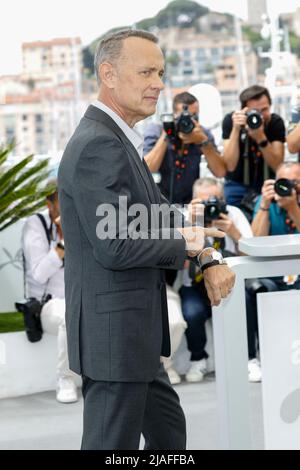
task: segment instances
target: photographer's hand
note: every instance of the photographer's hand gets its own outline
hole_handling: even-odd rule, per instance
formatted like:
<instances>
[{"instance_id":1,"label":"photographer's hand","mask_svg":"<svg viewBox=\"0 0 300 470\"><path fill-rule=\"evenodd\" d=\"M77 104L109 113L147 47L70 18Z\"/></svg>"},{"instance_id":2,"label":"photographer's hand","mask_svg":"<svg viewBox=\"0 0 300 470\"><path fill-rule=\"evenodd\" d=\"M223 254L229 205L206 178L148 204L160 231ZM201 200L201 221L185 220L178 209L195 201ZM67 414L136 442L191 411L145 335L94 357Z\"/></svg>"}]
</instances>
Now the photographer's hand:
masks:
<instances>
[{"instance_id":1,"label":"photographer's hand","mask_svg":"<svg viewBox=\"0 0 300 470\"><path fill-rule=\"evenodd\" d=\"M274 188L275 180L269 179L264 182L262 189L262 193L261 206L262 210L268 210L270 206L276 195Z\"/></svg>"},{"instance_id":2,"label":"photographer's hand","mask_svg":"<svg viewBox=\"0 0 300 470\"><path fill-rule=\"evenodd\" d=\"M246 113L248 111L248 107L246 107L241 110L233 112L232 118L233 128L239 131L240 131L241 127L246 126L246 122L247 118Z\"/></svg>"},{"instance_id":3,"label":"photographer's hand","mask_svg":"<svg viewBox=\"0 0 300 470\"><path fill-rule=\"evenodd\" d=\"M61 224L61 219L59 215L54 221L54 222L56 226L57 232L59 239L59 240L63 240L63 234Z\"/></svg>"},{"instance_id":4,"label":"photographer's hand","mask_svg":"<svg viewBox=\"0 0 300 470\"><path fill-rule=\"evenodd\" d=\"M292 191L292 195L290 196L283 197L279 196L276 192L274 198L279 207L283 208L284 209L290 214L295 213L295 210L298 209L298 196L295 190L294 188Z\"/></svg>"},{"instance_id":5,"label":"photographer's hand","mask_svg":"<svg viewBox=\"0 0 300 470\"><path fill-rule=\"evenodd\" d=\"M208 138L204 131L200 125L197 121L193 119L195 126L191 133L189 134L185 134L181 132L178 135L181 140L182 140L183 144L193 144L198 145L207 140Z\"/></svg>"},{"instance_id":6,"label":"photographer's hand","mask_svg":"<svg viewBox=\"0 0 300 470\"><path fill-rule=\"evenodd\" d=\"M217 228L223 231L236 242L238 242L241 237L241 233L240 232L235 225L228 215L221 213L220 218L214 221L213 221L212 225Z\"/></svg>"}]
</instances>

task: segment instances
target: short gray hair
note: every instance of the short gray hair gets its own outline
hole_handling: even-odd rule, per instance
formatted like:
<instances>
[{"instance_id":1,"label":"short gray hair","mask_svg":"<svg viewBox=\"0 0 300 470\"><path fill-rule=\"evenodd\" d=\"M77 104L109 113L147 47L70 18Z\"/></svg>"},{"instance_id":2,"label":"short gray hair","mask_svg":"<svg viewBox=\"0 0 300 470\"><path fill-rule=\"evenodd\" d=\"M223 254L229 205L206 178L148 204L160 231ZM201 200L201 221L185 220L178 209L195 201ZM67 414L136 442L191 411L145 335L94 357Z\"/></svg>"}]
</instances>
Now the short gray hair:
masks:
<instances>
[{"instance_id":1,"label":"short gray hair","mask_svg":"<svg viewBox=\"0 0 300 470\"><path fill-rule=\"evenodd\" d=\"M130 37L137 37L145 39L157 44L159 39L153 34L147 31L141 30L127 29L116 32L108 34L102 38L97 47L95 52L94 63L95 72L98 84L99 86L101 82L99 75L99 67L102 63L107 62L114 64L116 63L120 56L124 40Z\"/></svg>"},{"instance_id":2,"label":"short gray hair","mask_svg":"<svg viewBox=\"0 0 300 470\"><path fill-rule=\"evenodd\" d=\"M198 179L194 182L193 187L193 198L196 198L199 189L204 186L216 186L220 188L222 196L224 196L224 187L223 183L219 180L215 178L211 177L204 177L199 179Z\"/></svg>"}]
</instances>

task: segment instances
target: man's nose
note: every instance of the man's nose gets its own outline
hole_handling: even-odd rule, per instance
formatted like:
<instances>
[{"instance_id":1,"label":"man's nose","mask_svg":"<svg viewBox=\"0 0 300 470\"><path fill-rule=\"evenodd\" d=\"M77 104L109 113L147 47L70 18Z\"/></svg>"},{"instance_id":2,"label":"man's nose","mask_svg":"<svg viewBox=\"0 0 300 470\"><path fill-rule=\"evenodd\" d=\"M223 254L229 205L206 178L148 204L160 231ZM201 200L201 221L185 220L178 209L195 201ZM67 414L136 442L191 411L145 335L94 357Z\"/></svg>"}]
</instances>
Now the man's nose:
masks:
<instances>
[{"instance_id":1,"label":"man's nose","mask_svg":"<svg viewBox=\"0 0 300 470\"><path fill-rule=\"evenodd\" d=\"M152 86L153 88L158 89L161 91L165 88L165 85L161 77L159 76L158 75L155 81Z\"/></svg>"}]
</instances>

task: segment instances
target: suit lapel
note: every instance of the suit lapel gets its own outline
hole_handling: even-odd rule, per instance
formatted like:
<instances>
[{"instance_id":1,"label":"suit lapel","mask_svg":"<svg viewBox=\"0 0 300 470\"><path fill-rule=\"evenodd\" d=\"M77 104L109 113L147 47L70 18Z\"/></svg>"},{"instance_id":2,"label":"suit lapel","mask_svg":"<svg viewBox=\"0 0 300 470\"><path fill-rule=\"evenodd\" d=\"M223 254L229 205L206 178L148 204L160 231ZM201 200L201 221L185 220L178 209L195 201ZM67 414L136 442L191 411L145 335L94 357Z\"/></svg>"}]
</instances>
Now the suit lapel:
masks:
<instances>
[{"instance_id":1,"label":"suit lapel","mask_svg":"<svg viewBox=\"0 0 300 470\"><path fill-rule=\"evenodd\" d=\"M152 175L148 169L149 173L147 172L148 166L146 169L138 153L133 145L113 119L108 115L97 107L90 105L85 113L85 117L89 119L95 120L100 122L106 126L111 130L124 145L128 153L133 160L139 173L143 180L151 203L157 203L157 195L153 189L152 180L155 185Z\"/></svg>"}]
</instances>

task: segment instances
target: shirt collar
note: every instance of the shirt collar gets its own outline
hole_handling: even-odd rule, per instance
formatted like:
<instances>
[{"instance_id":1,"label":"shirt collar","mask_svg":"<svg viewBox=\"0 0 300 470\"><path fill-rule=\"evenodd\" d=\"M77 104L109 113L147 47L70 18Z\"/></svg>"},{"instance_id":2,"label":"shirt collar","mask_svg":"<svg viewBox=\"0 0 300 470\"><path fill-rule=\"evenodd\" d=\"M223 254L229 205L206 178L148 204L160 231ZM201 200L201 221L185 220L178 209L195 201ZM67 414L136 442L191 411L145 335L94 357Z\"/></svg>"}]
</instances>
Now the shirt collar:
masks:
<instances>
[{"instance_id":1,"label":"shirt collar","mask_svg":"<svg viewBox=\"0 0 300 470\"><path fill-rule=\"evenodd\" d=\"M143 158L143 138L136 129L130 128L126 122L116 113L102 102L97 100L92 103L92 105L98 108L107 114L113 119L133 145L138 153L141 159Z\"/></svg>"}]
</instances>

